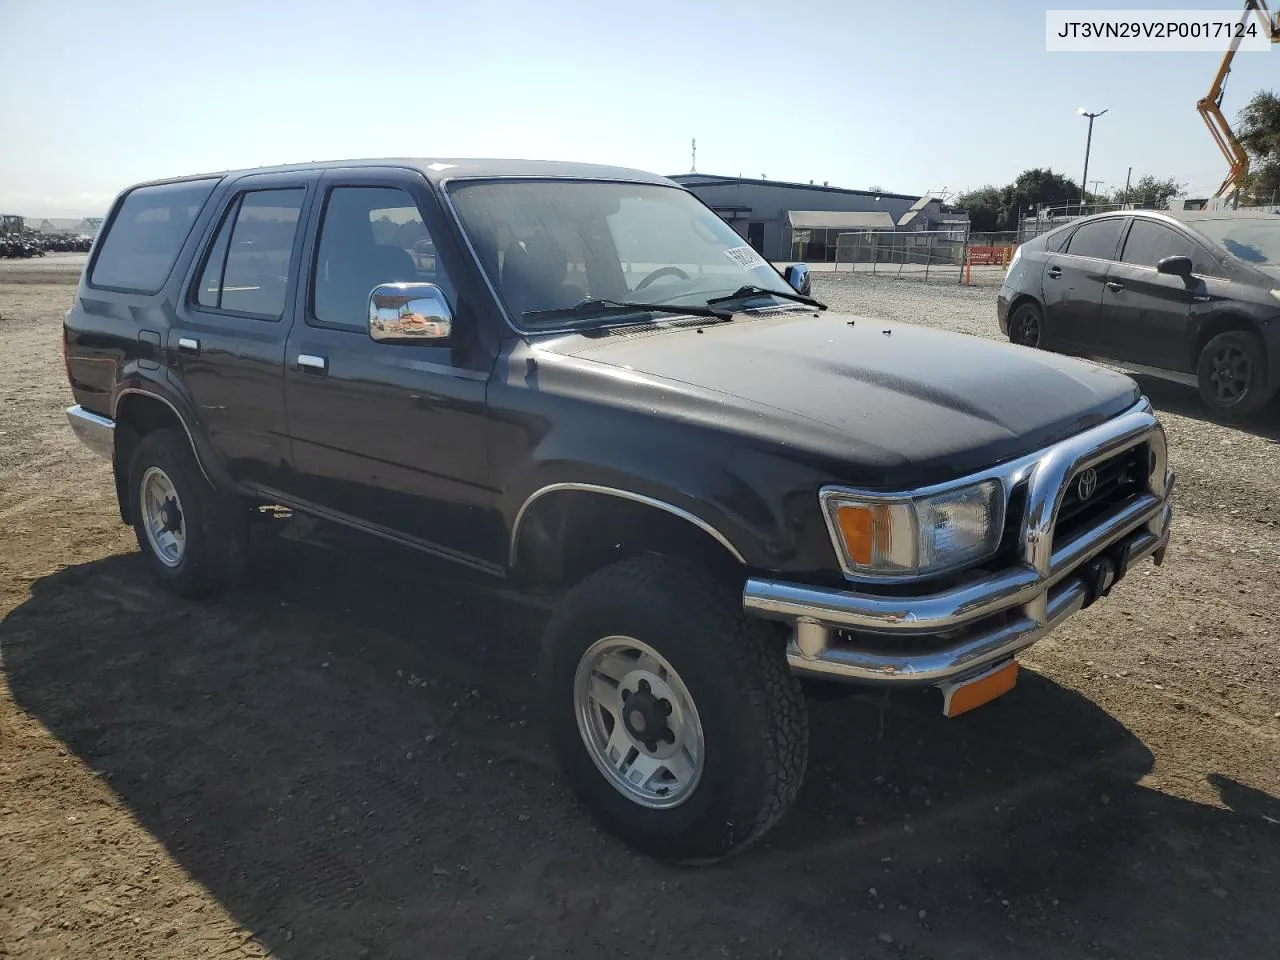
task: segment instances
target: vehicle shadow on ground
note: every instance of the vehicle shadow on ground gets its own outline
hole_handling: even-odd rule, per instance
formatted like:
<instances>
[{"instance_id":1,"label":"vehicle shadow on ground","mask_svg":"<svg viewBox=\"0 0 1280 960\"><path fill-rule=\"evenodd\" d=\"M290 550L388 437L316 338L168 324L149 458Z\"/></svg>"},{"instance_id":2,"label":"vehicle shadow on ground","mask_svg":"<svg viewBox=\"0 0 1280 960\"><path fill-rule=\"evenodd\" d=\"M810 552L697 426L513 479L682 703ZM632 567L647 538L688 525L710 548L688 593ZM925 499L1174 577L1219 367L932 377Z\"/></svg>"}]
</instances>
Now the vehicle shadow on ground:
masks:
<instances>
[{"instance_id":1,"label":"vehicle shadow on ground","mask_svg":"<svg viewBox=\"0 0 1280 960\"><path fill-rule=\"evenodd\" d=\"M1232 420L1218 416L1205 405L1194 387L1147 375L1129 373L1158 411L1167 412L1209 423L1213 423L1237 429L1276 442L1280 442L1280 396L1272 401L1260 412L1250 417Z\"/></svg>"},{"instance_id":2,"label":"vehicle shadow on ground","mask_svg":"<svg viewBox=\"0 0 1280 960\"><path fill-rule=\"evenodd\" d=\"M840 698L813 703L811 764L806 787L791 814L759 846L719 866L694 870L653 863L598 832L563 792L534 719L533 668L544 611L488 592L413 554L318 549L281 540L263 548L245 585L221 602L178 602L150 584L138 556L121 556L67 569L33 583L31 598L0 622L0 653L15 700L108 782L132 815L273 954L284 958L442 956L1048 956L1262 956L1275 949L1269 903L1280 881L1277 799L1222 776L1216 784L1230 810L1194 804L1137 785L1153 758L1131 733L1087 699L1029 671L1003 701L952 722L941 719L935 694Z\"/></svg>"}]
</instances>

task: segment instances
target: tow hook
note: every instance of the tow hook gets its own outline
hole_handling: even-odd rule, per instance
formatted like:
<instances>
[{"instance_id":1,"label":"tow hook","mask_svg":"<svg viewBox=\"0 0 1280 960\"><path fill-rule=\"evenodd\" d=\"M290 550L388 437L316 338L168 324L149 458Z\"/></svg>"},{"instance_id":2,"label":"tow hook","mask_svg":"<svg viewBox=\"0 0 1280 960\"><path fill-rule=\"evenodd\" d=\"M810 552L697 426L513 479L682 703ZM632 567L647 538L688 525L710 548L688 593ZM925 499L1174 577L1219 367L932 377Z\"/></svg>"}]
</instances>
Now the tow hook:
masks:
<instances>
[{"instance_id":1,"label":"tow hook","mask_svg":"<svg viewBox=\"0 0 1280 960\"><path fill-rule=\"evenodd\" d=\"M1122 550L1115 550L1108 554L1096 558L1086 564L1083 569L1083 577L1086 589L1085 609L1097 600L1107 596L1113 587L1123 578L1126 571L1126 553Z\"/></svg>"},{"instance_id":2,"label":"tow hook","mask_svg":"<svg viewBox=\"0 0 1280 960\"><path fill-rule=\"evenodd\" d=\"M1083 576L1086 592L1083 608L1088 608L1097 600L1107 595L1118 579L1116 565L1110 557L1102 556L1088 562L1084 567Z\"/></svg>"}]
</instances>

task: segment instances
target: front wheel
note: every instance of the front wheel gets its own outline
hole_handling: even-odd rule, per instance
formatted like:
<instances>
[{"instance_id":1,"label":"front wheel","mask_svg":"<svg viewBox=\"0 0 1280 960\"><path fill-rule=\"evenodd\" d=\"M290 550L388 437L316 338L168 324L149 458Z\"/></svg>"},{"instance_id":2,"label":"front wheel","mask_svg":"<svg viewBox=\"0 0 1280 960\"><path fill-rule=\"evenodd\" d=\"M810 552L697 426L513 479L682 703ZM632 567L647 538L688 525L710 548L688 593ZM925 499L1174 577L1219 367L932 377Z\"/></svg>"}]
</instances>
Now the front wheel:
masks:
<instances>
[{"instance_id":1,"label":"front wheel","mask_svg":"<svg viewBox=\"0 0 1280 960\"><path fill-rule=\"evenodd\" d=\"M807 757L807 719L802 694L786 663L781 638L765 624L747 617L732 586L684 563L648 556L620 562L593 574L567 594L546 631L539 675L552 744L571 787L607 829L646 854L678 861L717 860L759 837L782 816L800 789Z\"/></svg>"},{"instance_id":2,"label":"front wheel","mask_svg":"<svg viewBox=\"0 0 1280 960\"><path fill-rule=\"evenodd\" d=\"M1202 351L1197 364L1198 385L1202 398L1207 405L1218 412L1233 416L1244 416L1257 412L1267 404L1275 391L1267 385L1266 353L1262 340L1251 331L1226 331L1210 339Z\"/></svg>"}]
</instances>

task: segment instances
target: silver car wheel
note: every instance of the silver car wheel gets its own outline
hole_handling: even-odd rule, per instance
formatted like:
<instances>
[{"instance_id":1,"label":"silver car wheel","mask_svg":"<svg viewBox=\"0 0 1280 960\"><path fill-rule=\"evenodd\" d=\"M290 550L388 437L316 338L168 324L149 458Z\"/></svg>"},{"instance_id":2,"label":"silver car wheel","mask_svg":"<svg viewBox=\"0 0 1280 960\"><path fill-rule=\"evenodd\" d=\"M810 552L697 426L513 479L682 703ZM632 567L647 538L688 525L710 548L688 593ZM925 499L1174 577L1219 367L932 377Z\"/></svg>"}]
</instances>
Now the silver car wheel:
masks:
<instances>
[{"instance_id":1,"label":"silver car wheel","mask_svg":"<svg viewBox=\"0 0 1280 960\"><path fill-rule=\"evenodd\" d=\"M581 657L574 680L575 712L581 736L596 767L620 793L641 806L659 809L676 807L690 798L702 775L705 759L705 743L700 718L684 682L665 658L643 642L624 636L609 636L594 642Z\"/></svg>"},{"instance_id":2,"label":"silver car wheel","mask_svg":"<svg viewBox=\"0 0 1280 960\"><path fill-rule=\"evenodd\" d=\"M186 529L180 500L172 481L160 467L151 466L145 472L140 483L140 505L145 533L149 544L156 557L168 567L176 567L183 561L186 545Z\"/></svg>"}]
</instances>

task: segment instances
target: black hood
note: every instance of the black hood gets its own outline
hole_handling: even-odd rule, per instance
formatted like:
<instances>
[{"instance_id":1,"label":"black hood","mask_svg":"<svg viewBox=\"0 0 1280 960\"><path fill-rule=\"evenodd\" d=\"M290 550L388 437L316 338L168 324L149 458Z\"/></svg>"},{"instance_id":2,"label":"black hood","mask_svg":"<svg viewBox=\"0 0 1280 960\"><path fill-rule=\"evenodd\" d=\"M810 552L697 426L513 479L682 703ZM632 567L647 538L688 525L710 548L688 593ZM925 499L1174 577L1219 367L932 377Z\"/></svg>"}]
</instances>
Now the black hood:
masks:
<instances>
[{"instance_id":1,"label":"black hood","mask_svg":"<svg viewBox=\"0 0 1280 960\"><path fill-rule=\"evenodd\" d=\"M850 464L850 474L891 484L935 482L987 467L1039 449L1119 414L1140 399L1132 379L1087 362L986 339L893 322L826 312L816 315L791 313L768 317L738 315L734 321L699 328L618 329L559 338L539 345L552 352L627 370L629 376L683 384L718 397L731 423L733 407L758 426L763 419L782 445L819 439L827 449L815 451Z\"/></svg>"}]
</instances>

